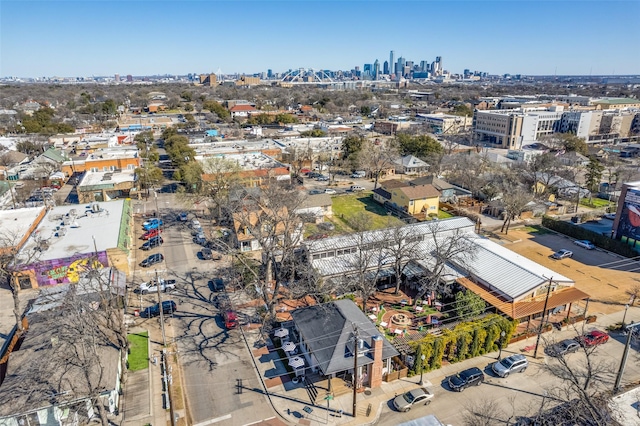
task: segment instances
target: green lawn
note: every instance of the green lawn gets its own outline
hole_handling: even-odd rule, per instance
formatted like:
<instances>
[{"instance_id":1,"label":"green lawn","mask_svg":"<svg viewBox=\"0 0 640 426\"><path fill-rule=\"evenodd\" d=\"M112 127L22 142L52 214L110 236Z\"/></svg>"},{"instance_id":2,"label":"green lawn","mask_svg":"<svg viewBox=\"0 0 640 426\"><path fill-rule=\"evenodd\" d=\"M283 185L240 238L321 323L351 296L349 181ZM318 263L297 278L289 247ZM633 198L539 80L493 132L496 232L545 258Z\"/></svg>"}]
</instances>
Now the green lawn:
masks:
<instances>
[{"instance_id":1,"label":"green lawn","mask_svg":"<svg viewBox=\"0 0 640 426\"><path fill-rule=\"evenodd\" d=\"M148 350L148 332L142 332L144 333L128 334L127 337L130 345L129 350L128 362L129 370L133 371L142 370L148 368L148 361L149 357Z\"/></svg>"},{"instance_id":2,"label":"green lawn","mask_svg":"<svg viewBox=\"0 0 640 426\"><path fill-rule=\"evenodd\" d=\"M440 210L439 209L438 215L438 219L445 219L449 218L454 217L454 215L446 211Z\"/></svg>"},{"instance_id":3,"label":"green lawn","mask_svg":"<svg viewBox=\"0 0 640 426\"><path fill-rule=\"evenodd\" d=\"M534 233L537 235L543 235L548 233L550 232L546 229L538 225L535 225L531 226L525 226L521 229L526 232L529 233Z\"/></svg>"},{"instance_id":4,"label":"green lawn","mask_svg":"<svg viewBox=\"0 0 640 426\"><path fill-rule=\"evenodd\" d=\"M332 198L333 202L332 207L336 222L341 221L350 229L350 220L363 211L368 217L370 221L371 229L379 229L402 224L403 222L395 217L388 215L386 210L372 198L371 192L363 192L361 193L341 196Z\"/></svg>"},{"instance_id":5,"label":"green lawn","mask_svg":"<svg viewBox=\"0 0 640 426\"><path fill-rule=\"evenodd\" d=\"M607 200L599 198L592 198L591 200L588 198L583 198L580 200L580 204L587 207L596 208L600 208L609 206L611 203Z\"/></svg>"}]
</instances>

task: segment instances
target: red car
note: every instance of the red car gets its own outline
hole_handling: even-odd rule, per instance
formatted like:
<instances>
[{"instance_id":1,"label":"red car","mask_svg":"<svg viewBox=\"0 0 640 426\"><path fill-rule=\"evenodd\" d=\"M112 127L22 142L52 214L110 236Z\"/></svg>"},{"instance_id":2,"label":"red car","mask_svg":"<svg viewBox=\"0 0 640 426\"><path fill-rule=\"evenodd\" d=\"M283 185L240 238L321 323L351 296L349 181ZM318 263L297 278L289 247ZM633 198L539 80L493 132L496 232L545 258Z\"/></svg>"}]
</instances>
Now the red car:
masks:
<instances>
[{"instance_id":1,"label":"red car","mask_svg":"<svg viewBox=\"0 0 640 426\"><path fill-rule=\"evenodd\" d=\"M225 327L230 330L231 329L235 328L238 324L237 320L237 316L235 312L231 310L228 310L224 312L223 317L225 323Z\"/></svg>"},{"instance_id":2,"label":"red car","mask_svg":"<svg viewBox=\"0 0 640 426\"><path fill-rule=\"evenodd\" d=\"M578 342L582 345L588 347L594 346L606 343L609 339L609 335L601 331L597 330L594 330L586 334L577 338Z\"/></svg>"},{"instance_id":3,"label":"red car","mask_svg":"<svg viewBox=\"0 0 640 426\"><path fill-rule=\"evenodd\" d=\"M159 236L162 231L163 230L157 229L153 229L146 232L142 235L142 239L145 240L147 240L154 237Z\"/></svg>"}]
</instances>

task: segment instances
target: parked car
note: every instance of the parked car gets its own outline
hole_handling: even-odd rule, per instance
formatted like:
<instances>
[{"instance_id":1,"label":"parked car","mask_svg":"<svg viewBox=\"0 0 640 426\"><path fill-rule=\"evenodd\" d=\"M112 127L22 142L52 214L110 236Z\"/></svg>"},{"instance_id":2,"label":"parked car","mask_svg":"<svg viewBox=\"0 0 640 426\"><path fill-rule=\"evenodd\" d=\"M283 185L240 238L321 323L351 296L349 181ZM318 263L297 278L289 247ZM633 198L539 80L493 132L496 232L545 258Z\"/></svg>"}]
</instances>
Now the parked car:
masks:
<instances>
[{"instance_id":1,"label":"parked car","mask_svg":"<svg viewBox=\"0 0 640 426\"><path fill-rule=\"evenodd\" d=\"M160 304L155 304L144 309L139 315L143 318L150 318L155 317L160 315ZM167 300L162 302L162 310L163 314L171 314L177 310L177 307L175 302L171 300Z\"/></svg>"},{"instance_id":2,"label":"parked car","mask_svg":"<svg viewBox=\"0 0 640 426\"><path fill-rule=\"evenodd\" d=\"M144 295L148 293L157 292L158 290L158 286L155 280L151 280L153 281L146 282L139 285L138 292ZM169 280L159 279L160 285L160 291L165 292L169 290L174 290L176 287L176 280L173 279Z\"/></svg>"},{"instance_id":3,"label":"parked car","mask_svg":"<svg viewBox=\"0 0 640 426\"><path fill-rule=\"evenodd\" d=\"M492 369L495 374L503 378L508 377L510 373L523 372L527 369L528 365L528 360L524 355L520 354L515 354L508 357L502 359L496 362L492 365Z\"/></svg>"},{"instance_id":4,"label":"parked car","mask_svg":"<svg viewBox=\"0 0 640 426\"><path fill-rule=\"evenodd\" d=\"M141 268L142 267L149 267L156 264L161 262L165 260L163 254L159 253L156 253L149 256L140 263Z\"/></svg>"},{"instance_id":5,"label":"parked car","mask_svg":"<svg viewBox=\"0 0 640 426\"><path fill-rule=\"evenodd\" d=\"M577 240L573 242L575 243L575 244L588 250L592 250L595 249L595 245L591 242L587 240Z\"/></svg>"},{"instance_id":6,"label":"parked car","mask_svg":"<svg viewBox=\"0 0 640 426\"><path fill-rule=\"evenodd\" d=\"M448 383L451 389L456 391L461 392L466 388L473 385L480 385L484 380L484 373L480 369L476 367L472 367L448 378Z\"/></svg>"},{"instance_id":7,"label":"parked car","mask_svg":"<svg viewBox=\"0 0 640 426\"><path fill-rule=\"evenodd\" d=\"M335 230L335 225L331 222L322 222L317 225L319 229L321 229L327 231L331 231Z\"/></svg>"},{"instance_id":8,"label":"parked car","mask_svg":"<svg viewBox=\"0 0 640 426\"><path fill-rule=\"evenodd\" d=\"M561 249L551 255L551 258L554 259L558 260L566 258L570 258L573 256L573 252L570 251L565 249Z\"/></svg>"},{"instance_id":9,"label":"parked car","mask_svg":"<svg viewBox=\"0 0 640 426\"><path fill-rule=\"evenodd\" d=\"M155 220L143 223L143 229L146 231L152 230L160 228L163 224L163 220L155 219Z\"/></svg>"},{"instance_id":10,"label":"parked car","mask_svg":"<svg viewBox=\"0 0 640 426\"><path fill-rule=\"evenodd\" d=\"M214 298L214 305L219 309L224 310L231 309L231 302L228 295L223 293L218 295Z\"/></svg>"},{"instance_id":11,"label":"parked car","mask_svg":"<svg viewBox=\"0 0 640 426\"><path fill-rule=\"evenodd\" d=\"M225 326L229 330L234 328L238 325L237 316L235 312L235 311L229 309L224 312L223 315Z\"/></svg>"},{"instance_id":12,"label":"parked car","mask_svg":"<svg viewBox=\"0 0 640 426\"><path fill-rule=\"evenodd\" d=\"M613 220L615 220L616 216L616 214L614 213L609 213L602 216L606 219Z\"/></svg>"},{"instance_id":13,"label":"parked car","mask_svg":"<svg viewBox=\"0 0 640 426\"><path fill-rule=\"evenodd\" d=\"M576 337L576 341L583 346L589 347L598 345L606 343L609 339L609 335L602 331L598 330L594 330L590 332L578 337Z\"/></svg>"},{"instance_id":14,"label":"parked car","mask_svg":"<svg viewBox=\"0 0 640 426\"><path fill-rule=\"evenodd\" d=\"M201 227L201 225L198 219L193 219L190 224L190 227L193 228L197 228Z\"/></svg>"},{"instance_id":15,"label":"parked car","mask_svg":"<svg viewBox=\"0 0 640 426\"><path fill-rule=\"evenodd\" d=\"M359 185L352 185L350 188L351 191L355 192L364 191L365 189L365 188Z\"/></svg>"},{"instance_id":16,"label":"parked car","mask_svg":"<svg viewBox=\"0 0 640 426\"><path fill-rule=\"evenodd\" d=\"M186 222L188 219L188 213L184 212L180 212L182 213L179 213L178 218L177 216L178 221L182 222Z\"/></svg>"},{"instance_id":17,"label":"parked car","mask_svg":"<svg viewBox=\"0 0 640 426\"><path fill-rule=\"evenodd\" d=\"M310 196L311 195L315 195L322 194L325 192L323 190L319 189L313 189L309 191Z\"/></svg>"},{"instance_id":18,"label":"parked car","mask_svg":"<svg viewBox=\"0 0 640 426\"><path fill-rule=\"evenodd\" d=\"M546 347L545 351L549 356L556 357L564 356L564 355L575 352L580 348L580 344L576 341L572 339L566 339L559 342Z\"/></svg>"},{"instance_id":19,"label":"parked car","mask_svg":"<svg viewBox=\"0 0 640 426\"><path fill-rule=\"evenodd\" d=\"M144 227L149 226L155 223L160 223L161 221L161 219L157 218L151 218L145 221L144 221L142 226Z\"/></svg>"},{"instance_id":20,"label":"parked car","mask_svg":"<svg viewBox=\"0 0 640 426\"><path fill-rule=\"evenodd\" d=\"M214 251L207 247L204 247L201 251L202 256L204 260L219 260L223 257L219 253Z\"/></svg>"},{"instance_id":21,"label":"parked car","mask_svg":"<svg viewBox=\"0 0 640 426\"><path fill-rule=\"evenodd\" d=\"M328 194L332 195L337 193L336 189L328 188L324 190L325 195L326 194Z\"/></svg>"},{"instance_id":22,"label":"parked car","mask_svg":"<svg viewBox=\"0 0 640 426\"><path fill-rule=\"evenodd\" d=\"M352 173L351 178L364 178L366 176L366 172L364 171L354 171L356 172Z\"/></svg>"},{"instance_id":23,"label":"parked car","mask_svg":"<svg viewBox=\"0 0 640 426\"><path fill-rule=\"evenodd\" d=\"M159 236L162 231L161 229L154 229L147 231L143 234L141 238L144 240L147 240L154 237Z\"/></svg>"},{"instance_id":24,"label":"parked car","mask_svg":"<svg viewBox=\"0 0 640 426\"><path fill-rule=\"evenodd\" d=\"M325 233L317 233L307 237L307 240L316 240L320 239L327 238L329 235Z\"/></svg>"},{"instance_id":25,"label":"parked car","mask_svg":"<svg viewBox=\"0 0 640 426\"><path fill-rule=\"evenodd\" d=\"M224 286L224 282L222 278L213 278L215 279L209 281L208 284L212 292L220 292L224 291L225 287Z\"/></svg>"},{"instance_id":26,"label":"parked car","mask_svg":"<svg viewBox=\"0 0 640 426\"><path fill-rule=\"evenodd\" d=\"M194 225L196 226L193 226L191 231L191 235L196 236L196 235L204 233L204 232L203 228L199 225Z\"/></svg>"},{"instance_id":27,"label":"parked car","mask_svg":"<svg viewBox=\"0 0 640 426\"><path fill-rule=\"evenodd\" d=\"M207 240L204 233L200 232L194 236L193 241L197 244L205 246L207 242Z\"/></svg>"},{"instance_id":28,"label":"parked car","mask_svg":"<svg viewBox=\"0 0 640 426\"><path fill-rule=\"evenodd\" d=\"M329 181L330 179L329 177L324 175L321 175L316 178L317 181Z\"/></svg>"},{"instance_id":29,"label":"parked car","mask_svg":"<svg viewBox=\"0 0 640 426\"><path fill-rule=\"evenodd\" d=\"M153 248L158 247L163 244L163 240L161 236L157 236L152 238L151 238L144 243L141 247L142 250L149 250Z\"/></svg>"},{"instance_id":30,"label":"parked car","mask_svg":"<svg viewBox=\"0 0 640 426\"><path fill-rule=\"evenodd\" d=\"M434 395L425 388L417 388L395 397L393 401L393 405L395 409L401 412L406 412L410 411L413 406L421 404L428 405L431 401Z\"/></svg>"}]
</instances>

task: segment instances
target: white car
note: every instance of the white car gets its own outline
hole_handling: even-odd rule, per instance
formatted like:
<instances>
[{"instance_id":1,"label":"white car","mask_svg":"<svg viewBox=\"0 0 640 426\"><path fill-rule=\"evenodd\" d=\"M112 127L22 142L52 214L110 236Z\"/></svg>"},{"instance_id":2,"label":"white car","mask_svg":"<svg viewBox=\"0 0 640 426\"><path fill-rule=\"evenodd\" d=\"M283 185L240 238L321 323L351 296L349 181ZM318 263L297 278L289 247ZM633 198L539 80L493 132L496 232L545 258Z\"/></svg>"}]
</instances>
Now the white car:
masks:
<instances>
[{"instance_id":1,"label":"white car","mask_svg":"<svg viewBox=\"0 0 640 426\"><path fill-rule=\"evenodd\" d=\"M592 250L595 249L595 245L591 242L587 240L577 240L573 242L575 243L575 244L588 250Z\"/></svg>"},{"instance_id":2,"label":"white car","mask_svg":"<svg viewBox=\"0 0 640 426\"><path fill-rule=\"evenodd\" d=\"M157 292L158 288L155 280L154 280L140 284L138 291L143 295L152 292ZM160 285L160 291L165 292L169 290L174 290L176 287L176 280L169 280L159 279Z\"/></svg>"},{"instance_id":3,"label":"white car","mask_svg":"<svg viewBox=\"0 0 640 426\"><path fill-rule=\"evenodd\" d=\"M336 190L329 188L328 188L324 190L324 193L327 194L335 194L337 193Z\"/></svg>"}]
</instances>

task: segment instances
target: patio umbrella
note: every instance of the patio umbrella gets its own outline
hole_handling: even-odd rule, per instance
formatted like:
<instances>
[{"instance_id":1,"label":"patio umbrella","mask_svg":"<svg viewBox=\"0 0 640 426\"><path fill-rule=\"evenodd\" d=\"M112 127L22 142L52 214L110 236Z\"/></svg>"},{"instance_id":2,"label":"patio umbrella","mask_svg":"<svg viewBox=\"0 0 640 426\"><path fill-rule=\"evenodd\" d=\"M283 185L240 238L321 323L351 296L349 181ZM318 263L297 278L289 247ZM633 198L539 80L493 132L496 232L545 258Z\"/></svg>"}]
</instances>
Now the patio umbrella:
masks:
<instances>
[{"instance_id":1,"label":"patio umbrella","mask_svg":"<svg viewBox=\"0 0 640 426\"><path fill-rule=\"evenodd\" d=\"M289 333L288 329L284 328L279 328L281 329L277 329L274 333L274 336L281 338L285 337L289 335Z\"/></svg>"},{"instance_id":2,"label":"patio umbrella","mask_svg":"<svg viewBox=\"0 0 640 426\"><path fill-rule=\"evenodd\" d=\"M289 366L295 369L299 368L304 366L305 362L303 361L305 360L300 357L295 357L290 360L289 361Z\"/></svg>"},{"instance_id":3,"label":"patio umbrella","mask_svg":"<svg viewBox=\"0 0 640 426\"><path fill-rule=\"evenodd\" d=\"M291 352L295 351L296 347L295 343L288 341L290 342L286 342L282 347L283 350L287 352Z\"/></svg>"}]
</instances>

